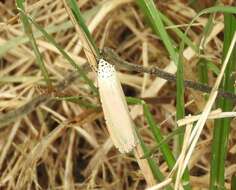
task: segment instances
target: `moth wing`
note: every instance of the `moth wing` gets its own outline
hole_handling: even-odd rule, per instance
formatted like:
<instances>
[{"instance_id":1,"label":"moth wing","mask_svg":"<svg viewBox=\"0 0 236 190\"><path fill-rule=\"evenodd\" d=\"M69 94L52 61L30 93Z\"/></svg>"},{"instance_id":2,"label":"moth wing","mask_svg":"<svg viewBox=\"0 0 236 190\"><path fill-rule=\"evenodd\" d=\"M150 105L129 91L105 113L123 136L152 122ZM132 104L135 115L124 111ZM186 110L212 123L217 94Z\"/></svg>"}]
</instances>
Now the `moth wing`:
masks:
<instances>
[{"instance_id":1,"label":"moth wing","mask_svg":"<svg viewBox=\"0 0 236 190\"><path fill-rule=\"evenodd\" d=\"M128 108L122 88L120 82L112 65L106 62L104 63L106 64L101 67L101 64L98 73L98 84L101 102L108 130L114 144L119 150L119 151L123 153L125 152L129 152L136 146L137 142L137 138L133 122L130 116Z\"/></svg>"}]
</instances>

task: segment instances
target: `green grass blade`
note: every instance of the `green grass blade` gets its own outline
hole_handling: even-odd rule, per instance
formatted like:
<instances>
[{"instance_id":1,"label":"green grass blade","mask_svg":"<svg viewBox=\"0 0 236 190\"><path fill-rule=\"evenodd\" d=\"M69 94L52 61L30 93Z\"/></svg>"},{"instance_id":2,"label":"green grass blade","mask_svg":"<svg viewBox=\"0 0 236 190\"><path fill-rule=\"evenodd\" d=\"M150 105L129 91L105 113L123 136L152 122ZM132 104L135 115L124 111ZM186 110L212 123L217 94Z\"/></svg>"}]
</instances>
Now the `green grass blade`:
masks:
<instances>
[{"instance_id":1,"label":"green grass blade","mask_svg":"<svg viewBox=\"0 0 236 190\"><path fill-rule=\"evenodd\" d=\"M178 120L184 118L185 114L185 110L184 95L184 89L185 91L184 84L184 76L183 69L184 71L183 64L183 60L182 62L183 57L181 54L179 57L179 61L177 66L176 83L176 92L177 90L176 97L176 119ZM189 180L189 173L187 169L186 169L183 175L182 181L184 189L186 190L190 190L191 188ZM177 148L177 153L180 153L182 147L184 135L183 133L180 133L178 137ZM181 43L180 50L180 52L182 52L184 48Z\"/></svg>"},{"instance_id":2,"label":"green grass blade","mask_svg":"<svg viewBox=\"0 0 236 190\"><path fill-rule=\"evenodd\" d=\"M199 81L204 84L208 84L208 71L207 62L209 62L205 59L203 58L199 60L197 64L198 76Z\"/></svg>"},{"instance_id":3,"label":"green grass blade","mask_svg":"<svg viewBox=\"0 0 236 190\"><path fill-rule=\"evenodd\" d=\"M178 63L176 78L177 82L176 83L176 91L177 89L176 98L176 115L176 119L178 120L184 118L185 114L184 93L184 79L183 68L183 64L182 59L181 61L182 56L180 56L179 65ZM183 138L183 134L179 135L177 147L177 152L180 153L182 146Z\"/></svg>"},{"instance_id":4,"label":"green grass blade","mask_svg":"<svg viewBox=\"0 0 236 190\"><path fill-rule=\"evenodd\" d=\"M32 28L29 22L27 17L20 11L20 19L23 25L24 29L25 32L28 37L35 55L36 57L36 62L42 72L44 78L47 84L47 85L51 85L51 83L49 75L45 66L44 63L43 59L40 53L33 34ZM17 8L24 11L24 0L16 0L16 2Z\"/></svg>"},{"instance_id":5,"label":"green grass blade","mask_svg":"<svg viewBox=\"0 0 236 190\"><path fill-rule=\"evenodd\" d=\"M126 100L128 104L133 105L138 105L136 104L141 105L145 102L144 101L138 98L132 97L126 97Z\"/></svg>"},{"instance_id":6,"label":"green grass blade","mask_svg":"<svg viewBox=\"0 0 236 190\"><path fill-rule=\"evenodd\" d=\"M218 12L227 13L236 14L236 7L226 6L213 6L215 7L211 7L203 10L198 13L192 20L186 30L185 34L187 34L187 33L189 29L196 20L196 19L205 14L214 13ZM185 43L182 39L182 42L180 43Z\"/></svg>"},{"instance_id":7,"label":"green grass blade","mask_svg":"<svg viewBox=\"0 0 236 190\"><path fill-rule=\"evenodd\" d=\"M154 3L153 0L138 0L136 1L140 8L144 13L151 25L155 33L160 37L166 48L170 56L171 60L173 60L176 65L178 64L178 56L177 56L175 48L173 46L172 41L165 29L164 25L162 22L161 17L159 12L156 8Z\"/></svg>"},{"instance_id":8,"label":"green grass blade","mask_svg":"<svg viewBox=\"0 0 236 190\"><path fill-rule=\"evenodd\" d=\"M156 125L156 124L147 105L145 104L143 104L144 115L147 121L149 127L152 132L157 143L158 144L161 151L165 160L166 161L169 168L170 169L172 169L175 164L175 159L172 153L167 144L163 142L164 139L162 135L160 130L160 126ZM183 179L184 189L191 189L190 185L189 184L189 175L187 171L188 170L186 170L183 176ZM150 151L146 153L150 153ZM181 134L183 133L178 133ZM183 127L182 129L184 129ZM161 143L163 144L160 144Z\"/></svg>"},{"instance_id":9,"label":"green grass blade","mask_svg":"<svg viewBox=\"0 0 236 190\"><path fill-rule=\"evenodd\" d=\"M215 120L215 124L213 136L212 152L211 159L210 184L210 189L213 190L223 189L225 181L225 161L227 153L228 140L229 136L230 128L230 123L231 119L227 118L222 119ZM228 50L231 43L232 38L236 30L236 20L234 15L228 14L224 15L225 30L224 35L223 54L222 63L224 60ZM235 80L232 75L235 71L236 57L236 46L234 49L227 66L225 71L225 75L221 84L221 88L229 92L234 92L234 82ZM222 109L222 111L231 111L233 108L233 102L222 98L217 101L216 105Z\"/></svg>"},{"instance_id":10,"label":"green grass blade","mask_svg":"<svg viewBox=\"0 0 236 190\"><path fill-rule=\"evenodd\" d=\"M192 39L190 39L178 28L172 27L174 28L168 29L171 30L176 33L177 36L181 39L196 52L198 53L198 51L199 51L197 46L190 40ZM159 12L159 13L161 17L161 18L166 25L169 26L174 26L174 24L168 17L163 14L164 13Z\"/></svg>"},{"instance_id":11,"label":"green grass blade","mask_svg":"<svg viewBox=\"0 0 236 190\"><path fill-rule=\"evenodd\" d=\"M203 33L201 41L201 51L205 46L206 40L212 30L212 29L214 25L213 18L214 20L214 14L211 14L209 18L208 19L207 23L203 29Z\"/></svg>"},{"instance_id":12,"label":"green grass blade","mask_svg":"<svg viewBox=\"0 0 236 190\"><path fill-rule=\"evenodd\" d=\"M56 47L68 62L75 68L86 83L90 86L91 90L95 93L97 93L97 89L94 85L92 81L88 78L86 74L75 62L54 39L51 35L47 33L44 29L31 18L26 15L25 14L24 12L21 13L27 16L28 20L41 32L46 39Z\"/></svg>"},{"instance_id":13,"label":"green grass blade","mask_svg":"<svg viewBox=\"0 0 236 190\"><path fill-rule=\"evenodd\" d=\"M218 76L220 72L220 70L215 64L210 61L208 61L206 62L208 70L212 71L214 74Z\"/></svg>"},{"instance_id":14,"label":"green grass blade","mask_svg":"<svg viewBox=\"0 0 236 190\"><path fill-rule=\"evenodd\" d=\"M203 10L197 14L198 17L204 14L213 13L219 12L226 13L236 14L236 7L230 6L213 6L215 7L211 7Z\"/></svg>"},{"instance_id":15,"label":"green grass blade","mask_svg":"<svg viewBox=\"0 0 236 190\"><path fill-rule=\"evenodd\" d=\"M153 175L157 181L162 181L166 178L164 176L158 167L156 161L154 159L150 158L144 158L147 159L150 169L151 168ZM138 134L139 141L142 149L144 153L145 154L146 154L150 151L147 147L144 142L140 137ZM164 189L168 190L172 190L173 188L169 186L168 186Z\"/></svg>"},{"instance_id":16,"label":"green grass blade","mask_svg":"<svg viewBox=\"0 0 236 190\"><path fill-rule=\"evenodd\" d=\"M143 104L143 109L145 118L150 129L154 137L157 144L157 145L161 142L162 142L164 138L163 137L160 130L160 126L156 124L152 116L147 104ZM163 143L160 145L160 149L167 164L170 170L171 169L172 169L175 163L175 159L168 145L169 144Z\"/></svg>"},{"instance_id":17,"label":"green grass blade","mask_svg":"<svg viewBox=\"0 0 236 190\"><path fill-rule=\"evenodd\" d=\"M235 190L236 188L236 175L234 174L231 179L231 190Z\"/></svg>"},{"instance_id":18,"label":"green grass blade","mask_svg":"<svg viewBox=\"0 0 236 190\"><path fill-rule=\"evenodd\" d=\"M96 56L99 57L100 55L99 50L96 45L86 25L82 15L79 8L77 4L77 1L75 0L66 0L70 8L71 9L75 19L84 32L86 36L90 43L93 47L92 49L94 49L96 53Z\"/></svg>"},{"instance_id":19,"label":"green grass blade","mask_svg":"<svg viewBox=\"0 0 236 190\"><path fill-rule=\"evenodd\" d=\"M197 73L199 81L204 84L208 85L208 62L210 61L206 60L208 59L203 58L199 59L199 60L197 64ZM206 94L204 94L205 100L209 99L208 98L208 95Z\"/></svg>"},{"instance_id":20,"label":"green grass blade","mask_svg":"<svg viewBox=\"0 0 236 190\"><path fill-rule=\"evenodd\" d=\"M171 140L172 140L175 135L179 135L180 133L184 133L185 131L185 126L180 126L182 127L179 127L175 129L169 134L162 138L164 139L160 141L157 146L156 146L150 150L147 154L143 155L143 158L146 158L151 156L157 152L158 150L159 152L160 147L162 144L166 144Z\"/></svg>"},{"instance_id":21,"label":"green grass blade","mask_svg":"<svg viewBox=\"0 0 236 190\"><path fill-rule=\"evenodd\" d=\"M236 14L236 7L230 6L213 6L215 7L211 7L203 10L198 13L192 20L189 24L185 32L185 34L186 36L188 32L193 23L201 16L205 14L215 13L218 12L227 13ZM179 53L179 55L182 55L183 53L185 42L183 39L181 42Z\"/></svg>"},{"instance_id":22,"label":"green grass blade","mask_svg":"<svg viewBox=\"0 0 236 190\"><path fill-rule=\"evenodd\" d=\"M140 159L147 159L148 163L153 175L157 181L163 181L165 178L161 171L159 169L157 165L155 160L149 157L143 157ZM136 104L143 105L145 109L149 109L148 108L144 101L140 99L132 97L126 97L126 101L130 104ZM149 154L150 154L150 150L148 148L145 144L141 137L139 136L138 132L137 132L140 144L143 151L144 155ZM171 190L173 189L169 186L167 186L166 188L167 190ZM149 111L148 113L145 110L145 112L150 115L147 116L152 118L151 114ZM175 163L174 158L171 159L173 159L172 166ZM171 154L171 152L172 151L168 150L169 152L167 153ZM165 145L161 147L163 147L166 145L162 144ZM153 122L155 121L153 120L152 120ZM168 146L167 144L166 146ZM163 138L162 139L163 141Z\"/></svg>"}]
</instances>

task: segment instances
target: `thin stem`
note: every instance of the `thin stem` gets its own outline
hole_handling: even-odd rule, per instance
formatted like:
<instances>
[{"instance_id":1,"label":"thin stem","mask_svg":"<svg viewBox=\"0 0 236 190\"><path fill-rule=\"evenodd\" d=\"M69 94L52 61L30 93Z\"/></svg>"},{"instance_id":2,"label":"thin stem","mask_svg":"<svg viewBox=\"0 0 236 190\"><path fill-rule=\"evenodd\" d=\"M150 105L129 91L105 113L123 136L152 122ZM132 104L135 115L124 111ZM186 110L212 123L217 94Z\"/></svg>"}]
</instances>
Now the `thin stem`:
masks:
<instances>
[{"instance_id":1,"label":"thin stem","mask_svg":"<svg viewBox=\"0 0 236 190\"><path fill-rule=\"evenodd\" d=\"M134 64L124 60L115 53L112 49L108 48L104 48L102 55L107 61L119 67L138 72L142 72L147 73L154 74L161 78L162 78L171 82L175 82L176 84L176 77L175 75L164 71L156 67L144 67L140 65ZM184 86L187 87L200 91L207 93L210 93L212 89L212 87L198 82L196 82L189 80L184 80ZM232 93L221 90L219 90L218 93L218 97L222 97L236 101L236 95Z\"/></svg>"}]
</instances>

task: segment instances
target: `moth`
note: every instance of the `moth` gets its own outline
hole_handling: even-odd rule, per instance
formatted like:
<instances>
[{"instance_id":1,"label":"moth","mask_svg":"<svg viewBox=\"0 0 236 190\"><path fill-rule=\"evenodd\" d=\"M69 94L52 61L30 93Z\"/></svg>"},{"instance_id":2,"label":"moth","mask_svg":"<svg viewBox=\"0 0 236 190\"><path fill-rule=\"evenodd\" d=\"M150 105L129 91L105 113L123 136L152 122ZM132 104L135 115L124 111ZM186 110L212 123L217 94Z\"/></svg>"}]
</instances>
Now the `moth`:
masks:
<instances>
[{"instance_id":1,"label":"moth","mask_svg":"<svg viewBox=\"0 0 236 190\"><path fill-rule=\"evenodd\" d=\"M137 144L138 140L133 121L132 121L125 98L125 96L121 86L121 84L117 76L114 66L109 63L103 59L99 59L98 64L97 76L98 86L100 97L101 102L108 131L113 142L116 148L122 153L127 153L133 150Z\"/></svg>"}]
</instances>

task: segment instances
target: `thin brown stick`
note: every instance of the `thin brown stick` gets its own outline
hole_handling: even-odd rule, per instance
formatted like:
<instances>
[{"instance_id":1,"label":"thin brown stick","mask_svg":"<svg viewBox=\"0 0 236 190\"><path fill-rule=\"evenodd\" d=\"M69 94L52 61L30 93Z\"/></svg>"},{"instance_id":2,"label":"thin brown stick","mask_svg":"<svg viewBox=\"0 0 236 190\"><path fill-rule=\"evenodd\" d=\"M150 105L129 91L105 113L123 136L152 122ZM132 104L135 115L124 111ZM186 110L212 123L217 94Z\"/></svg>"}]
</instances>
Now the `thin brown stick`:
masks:
<instances>
[{"instance_id":1,"label":"thin brown stick","mask_svg":"<svg viewBox=\"0 0 236 190\"><path fill-rule=\"evenodd\" d=\"M112 49L108 48L104 48L102 55L107 61L115 65L120 68L125 68L129 70L135 71L137 72L154 74L161 78L162 78L171 82L175 82L176 84L176 80L177 80L175 75L164 71L156 67L144 67L140 65L134 64L124 60L115 53ZM207 93L210 93L212 89L210 86L200 83L189 80L184 80L184 84L186 88L187 87L200 91ZM218 97L222 97L236 101L236 95L232 93L223 91L219 89L218 92Z\"/></svg>"}]
</instances>

